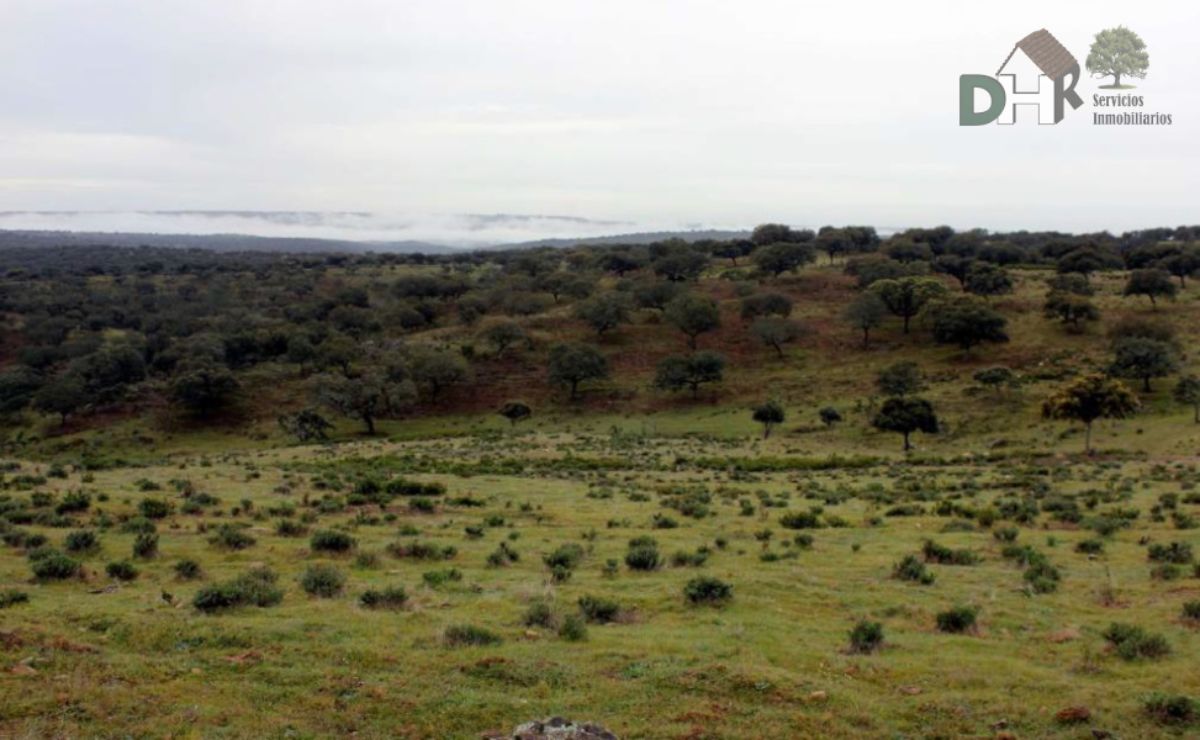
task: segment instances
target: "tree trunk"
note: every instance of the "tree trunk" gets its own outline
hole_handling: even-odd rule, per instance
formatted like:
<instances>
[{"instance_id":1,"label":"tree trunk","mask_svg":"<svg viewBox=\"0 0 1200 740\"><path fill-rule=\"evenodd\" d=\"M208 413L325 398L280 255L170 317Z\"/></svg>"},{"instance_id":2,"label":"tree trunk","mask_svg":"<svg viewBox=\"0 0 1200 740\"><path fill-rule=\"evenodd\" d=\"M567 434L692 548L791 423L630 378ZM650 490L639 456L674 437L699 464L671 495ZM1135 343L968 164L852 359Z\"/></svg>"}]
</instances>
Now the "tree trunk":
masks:
<instances>
[{"instance_id":1,"label":"tree trunk","mask_svg":"<svg viewBox=\"0 0 1200 740\"><path fill-rule=\"evenodd\" d=\"M911 450L910 437L910 433L906 432L903 435L904 444L903 442L903 449L906 453Z\"/></svg>"},{"instance_id":2,"label":"tree trunk","mask_svg":"<svg viewBox=\"0 0 1200 740\"><path fill-rule=\"evenodd\" d=\"M368 435L373 436L376 434L376 430L374 418L372 415L364 414L362 418L367 428Z\"/></svg>"},{"instance_id":3,"label":"tree trunk","mask_svg":"<svg viewBox=\"0 0 1200 740\"><path fill-rule=\"evenodd\" d=\"M903 332L905 335L909 334L909 328L910 316L906 314L903 318Z\"/></svg>"},{"instance_id":4,"label":"tree trunk","mask_svg":"<svg viewBox=\"0 0 1200 740\"><path fill-rule=\"evenodd\" d=\"M689 348L694 351L697 349L697 339L698 335L689 335Z\"/></svg>"},{"instance_id":5,"label":"tree trunk","mask_svg":"<svg viewBox=\"0 0 1200 740\"><path fill-rule=\"evenodd\" d=\"M1151 392L1150 376L1143 376L1143 388L1145 392Z\"/></svg>"},{"instance_id":6,"label":"tree trunk","mask_svg":"<svg viewBox=\"0 0 1200 740\"><path fill-rule=\"evenodd\" d=\"M1200 423L1200 403L1194 405L1194 423Z\"/></svg>"},{"instance_id":7,"label":"tree trunk","mask_svg":"<svg viewBox=\"0 0 1200 740\"><path fill-rule=\"evenodd\" d=\"M1085 427L1085 453L1091 456L1092 452L1091 442L1092 432L1092 421L1087 421Z\"/></svg>"},{"instance_id":8,"label":"tree trunk","mask_svg":"<svg viewBox=\"0 0 1200 740\"><path fill-rule=\"evenodd\" d=\"M765 440L769 438L771 431L771 424L764 424L764 434L763 439Z\"/></svg>"},{"instance_id":9,"label":"tree trunk","mask_svg":"<svg viewBox=\"0 0 1200 740\"><path fill-rule=\"evenodd\" d=\"M577 393L578 381L571 381L570 386L570 395L569 399L573 401L577 398Z\"/></svg>"},{"instance_id":10,"label":"tree trunk","mask_svg":"<svg viewBox=\"0 0 1200 740\"><path fill-rule=\"evenodd\" d=\"M863 345L864 349L869 347L869 328L864 326L862 330L863 332Z\"/></svg>"},{"instance_id":11,"label":"tree trunk","mask_svg":"<svg viewBox=\"0 0 1200 740\"><path fill-rule=\"evenodd\" d=\"M784 355L782 350L782 346L779 344L775 344L771 346L773 346L777 353L778 359L783 359Z\"/></svg>"}]
</instances>

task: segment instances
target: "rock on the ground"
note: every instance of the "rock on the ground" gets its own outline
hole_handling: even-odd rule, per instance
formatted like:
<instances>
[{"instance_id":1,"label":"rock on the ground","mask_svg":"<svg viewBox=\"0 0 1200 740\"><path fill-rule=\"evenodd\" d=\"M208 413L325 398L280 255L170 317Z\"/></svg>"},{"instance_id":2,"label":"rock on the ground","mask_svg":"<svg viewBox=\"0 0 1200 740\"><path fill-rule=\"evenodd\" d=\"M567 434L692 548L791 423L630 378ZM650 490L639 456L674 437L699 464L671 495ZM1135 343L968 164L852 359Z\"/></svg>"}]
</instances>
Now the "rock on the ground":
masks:
<instances>
[{"instance_id":1,"label":"rock on the ground","mask_svg":"<svg viewBox=\"0 0 1200 740\"><path fill-rule=\"evenodd\" d=\"M542 720L537 720L521 724L514 729L511 736L512 740L619 740L615 734L598 725L586 722L578 723L559 717L553 717Z\"/></svg>"}]
</instances>

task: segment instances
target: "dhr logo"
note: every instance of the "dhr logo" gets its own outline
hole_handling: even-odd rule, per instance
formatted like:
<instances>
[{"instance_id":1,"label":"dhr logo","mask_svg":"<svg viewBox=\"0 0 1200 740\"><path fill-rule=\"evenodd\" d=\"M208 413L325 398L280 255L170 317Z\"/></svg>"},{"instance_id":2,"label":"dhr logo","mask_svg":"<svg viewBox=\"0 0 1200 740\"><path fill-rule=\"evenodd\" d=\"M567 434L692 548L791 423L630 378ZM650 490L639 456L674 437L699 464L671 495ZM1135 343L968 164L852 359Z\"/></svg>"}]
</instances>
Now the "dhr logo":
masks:
<instances>
[{"instance_id":1,"label":"dhr logo","mask_svg":"<svg viewBox=\"0 0 1200 740\"><path fill-rule=\"evenodd\" d=\"M1065 102L1076 110L1084 103L1075 90L1081 74L1079 61L1045 28L1030 34L1018 41L995 75L964 74L959 79L959 121L961 126L979 126L994 122L1009 125L1016 123L1016 108L1022 105L1037 107L1039 124L1056 124L1064 118ZM988 107L981 111L976 109L976 91L986 92L989 102ZM1023 73L1020 69L1021 65L1027 68Z\"/></svg>"}]
</instances>

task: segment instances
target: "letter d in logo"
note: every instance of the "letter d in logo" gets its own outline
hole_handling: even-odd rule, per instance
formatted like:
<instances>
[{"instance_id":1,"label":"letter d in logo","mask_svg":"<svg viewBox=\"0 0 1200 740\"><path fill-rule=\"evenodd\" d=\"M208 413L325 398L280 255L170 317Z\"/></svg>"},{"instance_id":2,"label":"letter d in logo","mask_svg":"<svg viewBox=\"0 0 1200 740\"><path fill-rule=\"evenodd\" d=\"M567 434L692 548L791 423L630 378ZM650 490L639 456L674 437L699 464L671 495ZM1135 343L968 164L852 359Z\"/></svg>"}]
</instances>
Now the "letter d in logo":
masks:
<instances>
[{"instance_id":1,"label":"letter d in logo","mask_svg":"<svg viewBox=\"0 0 1200 740\"><path fill-rule=\"evenodd\" d=\"M1004 109L1006 102L1006 97L1004 89L996 79L988 76L973 74L965 74L960 76L959 94L960 100L959 112L960 126L976 126L988 124L996 120ZM975 93L977 89L983 90L989 95L990 105L984 112L976 112L974 107Z\"/></svg>"}]
</instances>

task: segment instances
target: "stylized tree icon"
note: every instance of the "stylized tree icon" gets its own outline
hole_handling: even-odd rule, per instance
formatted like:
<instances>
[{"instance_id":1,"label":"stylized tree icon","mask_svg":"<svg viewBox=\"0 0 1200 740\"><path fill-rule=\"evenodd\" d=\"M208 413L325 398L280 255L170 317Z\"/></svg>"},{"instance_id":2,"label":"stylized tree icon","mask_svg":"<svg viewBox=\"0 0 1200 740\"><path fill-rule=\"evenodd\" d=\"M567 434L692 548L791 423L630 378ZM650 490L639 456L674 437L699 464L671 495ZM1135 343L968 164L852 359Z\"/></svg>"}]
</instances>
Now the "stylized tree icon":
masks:
<instances>
[{"instance_id":1,"label":"stylized tree icon","mask_svg":"<svg viewBox=\"0 0 1200 740\"><path fill-rule=\"evenodd\" d=\"M1086 61L1086 66L1089 72L1098 77L1113 76L1113 84L1101 86L1105 88L1120 89L1129 88L1134 86L1121 84L1122 76L1144 79L1149 63L1148 53L1145 44L1137 34L1122 26L1097 32Z\"/></svg>"}]
</instances>

